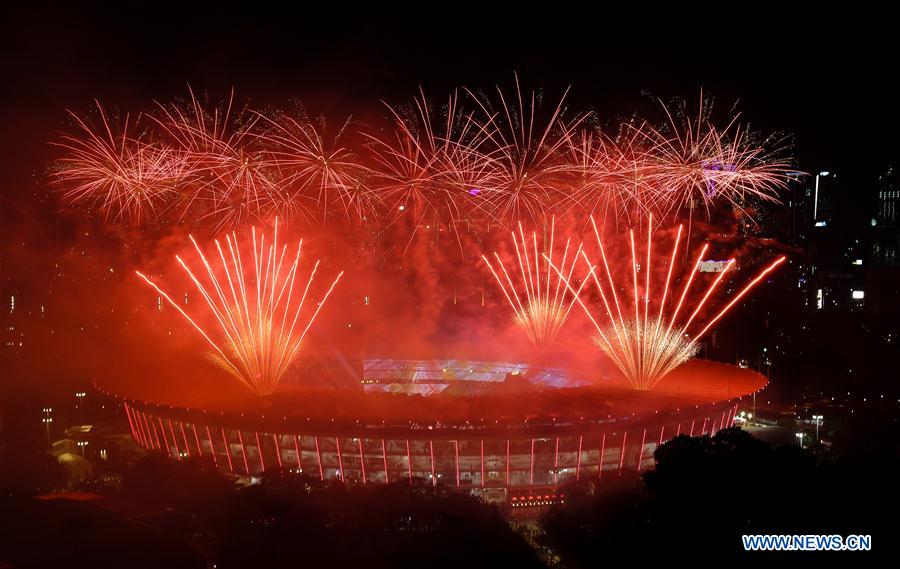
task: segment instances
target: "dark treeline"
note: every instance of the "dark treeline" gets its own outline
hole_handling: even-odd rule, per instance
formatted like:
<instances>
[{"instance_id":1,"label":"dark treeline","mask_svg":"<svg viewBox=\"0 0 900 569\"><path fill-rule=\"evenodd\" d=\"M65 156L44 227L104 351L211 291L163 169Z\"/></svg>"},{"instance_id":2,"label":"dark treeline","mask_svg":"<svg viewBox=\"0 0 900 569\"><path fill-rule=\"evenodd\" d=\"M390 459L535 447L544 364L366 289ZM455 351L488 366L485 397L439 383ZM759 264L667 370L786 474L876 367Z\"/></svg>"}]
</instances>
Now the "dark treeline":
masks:
<instances>
[{"instance_id":1,"label":"dark treeline","mask_svg":"<svg viewBox=\"0 0 900 569\"><path fill-rule=\"evenodd\" d=\"M893 514L897 509L898 424L896 414L888 405L881 411L857 417L837 435L830 453L820 449L805 450L795 446L771 447L738 428L724 429L712 437L689 438L681 435L655 451L656 468L639 477L633 474L603 480L603 485L592 480L570 487L566 504L553 507L542 516L543 541L568 568L596 567L601 559L631 560L640 565L676 560L762 562L775 557L802 562L834 556L837 552L795 552L779 553L743 552L742 534L834 535L863 534L872 535L872 552L840 553L847 562L872 561L896 555Z\"/></svg>"}]
</instances>

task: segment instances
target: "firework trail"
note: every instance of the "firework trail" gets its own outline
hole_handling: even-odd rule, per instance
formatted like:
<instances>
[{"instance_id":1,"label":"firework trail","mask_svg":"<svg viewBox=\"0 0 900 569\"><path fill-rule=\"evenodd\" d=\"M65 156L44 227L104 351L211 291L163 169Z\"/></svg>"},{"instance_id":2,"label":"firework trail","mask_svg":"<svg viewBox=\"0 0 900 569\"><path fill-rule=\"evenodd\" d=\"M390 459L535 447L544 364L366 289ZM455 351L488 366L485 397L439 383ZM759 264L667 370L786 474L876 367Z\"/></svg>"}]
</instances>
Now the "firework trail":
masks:
<instances>
[{"instance_id":1,"label":"firework trail","mask_svg":"<svg viewBox=\"0 0 900 569\"><path fill-rule=\"evenodd\" d=\"M490 215L505 224L514 219L540 219L541 215L555 204L560 195L559 189L568 187L563 181L576 170L565 159L565 153L572 137L589 115L583 112L567 122L563 118L568 88L548 118L543 121L539 115L539 100L533 90L527 98L523 95L517 74L515 76L515 96L509 98L500 87L496 87L497 101L493 101L467 90L482 115L478 122L494 148L489 152L493 172L490 183L485 189L485 198L490 204Z\"/></svg>"},{"instance_id":2,"label":"firework trail","mask_svg":"<svg viewBox=\"0 0 900 569\"><path fill-rule=\"evenodd\" d=\"M300 349L304 339L319 312L343 274L339 273L312 311L302 314L304 306L308 306L308 296L319 266L317 259L304 283L300 273L302 239L298 244L293 260L286 258L288 247L278 243L277 220L271 245L266 246L265 234L251 230L252 258L244 258L241 253L241 246L235 234L226 235L226 246L215 240L220 266L214 268L192 236L190 238L207 275L205 280L198 276L179 255L176 259L204 299L218 326L219 336L207 331L151 279L138 270L136 274L155 290L191 324L213 348L214 356L221 365L257 395L264 395L272 393Z\"/></svg>"},{"instance_id":3,"label":"firework trail","mask_svg":"<svg viewBox=\"0 0 900 569\"><path fill-rule=\"evenodd\" d=\"M393 140L386 140L370 135L368 148L375 163L379 193L390 212L410 212L419 219L431 213L449 218L451 222L459 218L463 208L481 193L494 173L484 149L488 139L488 132L474 121L472 114L461 109L457 93L453 92L443 110L444 119L441 123L422 92L414 102L414 113L404 113L388 105L394 124Z\"/></svg>"},{"instance_id":4,"label":"firework trail","mask_svg":"<svg viewBox=\"0 0 900 569\"><path fill-rule=\"evenodd\" d=\"M630 231L631 282L619 283L615 279L596 223L592 223L602 261L602 270L590 261L585 251L580 253L588 268L588 273L581 286L590 279L600 296L600 310L592 309L577 295L576 300L597 330L596 343L612 360L632 387L638 390L650 390L670 372L693 357L699 348L699 340L742 298L768 274L786 259L782 256L767 266L704 324L697 318L713 296L727 272L735 266L734 258L728 261L692 308L684 305L709 245L702 245L680 294L670 289L679 246L683 232L683 226L679 225L672 251L668 256L668 268L664 284L652 283L651 276L654 259L652 245L653 222L651 217L648 222L645 258L639 259L636 249L634 231ZM564 276L563 270L550 264L572 293L581 292L573 288L571 276ZM651 312L650 307L654 292L661 296L658 307ZM632 292L630 306L627 299L620 299L620 292L630 288Z\"/></svg>"},{"instance_id":5,"label":"firework trail","mask_svg":"<svg viewBox=\"0 0 900 569\"><path fill-rule=\"evenodd\" d=\"M324 119L314 123L301 107L297 117L281 114L273 119L256 112L268 130L256 135L258 141L266 150L267 160L264 165L276 174L280 205L278 209L279 215L299 214L305 217L312 214L307 202L315 205L324 223L331 208L335 208L349 220L356 219L360 220L376 214L377 203L367 181L372 171L361 163L351 149L341 144L342 137L351 123L349 117L333 138L326 137Z\"/></svg>"},{"instance_id":6,"label":"firework trail","mask_svg":"<svg viewBox=\"0 0 900 569\"><path fill-rule=\"evenodd\" d=\"M680 122L666 106L662 106L668 121L662 126L655 126L645 122L632 135L645 147L641 161L641 177L644 184L665 198L663 206L656 209L661 215L688 209L690 216L699 202L708 215L717 201L723 201L744 214L746 200L753 198L761 201L778 202L778 192L785 189L793 171L787 161L777 156L777 152L768 150L773 144L758 143L753 135L743 128L736 115L721 129L710 120L708 107L704 105L701 96L701 107L694 118L684 116Z\"/></svg>"},{"instance_id":7,"label":"firework trail","mask_svg":"<svg viewBox=\"0 0 900 569\"><path fill-rule=\"evenodd\" d=\"M514 244L519 272L515 283L498 253L494 253L496 267L487 256L481 255L515 313L515 321L526 333L533 344L540 345L552 344L569 315L580 290L575 291L575 297L567 293L567 283L572 277L581 250L581 244L571 253L571 239L567 239L559 264L562 272L556 275L552 269L554 261L555 218L551 223L550 239L547 246L548 254L542 258L539 252L536 232L532 233L531 244L527 240L520 222L518 237L515 231L510 232ZM517 274L514 267L512 273Z\"/></svg>"},{"instance_id":8,"label":"firework trail","mask_svg":"<svg viewBox=\"0 0 900 569\"><path fill-rule=\"evenodd\" d=\"M189 89L190 103L185 109L175 103L167 105L158 102L159 115L150 115L159 127L163 136L182 158L191 176L181 185L179 195L181 218L195 212L199 219L211 222L215 232L231 229L262 221L278 214L279 198L278 187L262 151L252 145L259 117L245 111L237 112L233 110L234 96L233 90L223 105L213 105L209 110Z\"/></svg>"},{"instance_id":9,"label":"firework trail","mask_svg":"<svg viewBox=\"0 0 900 569\"><path fill-rule=\"evenodd\" d=\"M66 150L68 154L59 161L59 169L53 174L54 182L65 186L63 197L71 203L97 207L106 221L114 223L140 223L158 214L184 174L183 163L177 153L168 148L147 144L129 135L129 121L127 116L119 134L114 134L106 112L97 101L101 127L96 129L73 113L69 113L81 130L81 136L64 135L56 145Z\"/></svg>"},{"instance_id":10,"label":"firework trail","mask_svg":"<svg viewBox=\"0 0 900 569\"><path fill-rule=\"evenodd\" d=\"M616 140L606 137L602 132L582 130L579 136L570 137L567 144L568 166L572 173L564 185L572 189L558 200L558 206L564 213L571 212L580 218L598 216L602 219L628 222L633 219L641 219L661 209L668 209L668 196L655 190L642 180L643 153L635 139L634 131L627 131Z\"/></svg>"}]
</instances>

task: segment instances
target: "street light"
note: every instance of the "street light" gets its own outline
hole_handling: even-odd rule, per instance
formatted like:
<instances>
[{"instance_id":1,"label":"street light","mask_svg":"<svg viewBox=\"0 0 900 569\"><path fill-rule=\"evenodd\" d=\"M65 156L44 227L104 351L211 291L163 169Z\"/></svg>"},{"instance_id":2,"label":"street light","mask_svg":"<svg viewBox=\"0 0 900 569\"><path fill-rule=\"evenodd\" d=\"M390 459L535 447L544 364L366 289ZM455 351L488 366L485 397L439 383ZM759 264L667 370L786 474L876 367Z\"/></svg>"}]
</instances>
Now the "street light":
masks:
<instances>
[{"instance_id":1,"label":"street light","mask_svg":"<svg viewBox=\"0 0 900 569\"><path fill-rule=\"evenodd\" d=\"M89 444L88 441L78 441L76 446L80 447L83 458L85 455L85 447Z\"/></svg>"},{"instance_id":2,"label":"street light","mask_svg":"<svg viewBox=\"0 0 900 569\"><path fill-rule=\"evenodd\" d=\"M81 425L85 424L84 423L84 413L83 409L84 399L86 396L86 392L81 391L75 393L76 401L76 405L80 411L80 415Z\"/></svg>"},{"instance_id":3,"label":"street light","mask_svg":"<svg viewBox=\"0 0 900 569\"><path fill-rule=\"evenodd\" d=\"M43 416L42 421L45 425L46 429L47 443L49 447L51 443L50 430L50 423L52 423L53 419L51 415L53 409L49 407L45 407L43 410Z\"/></svg>"},{"instance_id":4,"label":"street light","mask_svg":"<svg viewBox=\"0 0 900 569\"><path fill-rule=\"evenodd\" d=\"M822 415L813 415L812 418L815 422L816 430L816 439L817 443L820 439L819 438L819 428L824 418Z\"/></svg>"},{"instance_id":5,"label":"street light","mask_svg":"<svg viewBox=\"0 0 900 569\"><path fill-rule=\"evenodd\" d=\"M805 448L804 445L804 439L805 433L799 432L796 435L800 442L801 449Z\"/></svg>"}]
</instances>

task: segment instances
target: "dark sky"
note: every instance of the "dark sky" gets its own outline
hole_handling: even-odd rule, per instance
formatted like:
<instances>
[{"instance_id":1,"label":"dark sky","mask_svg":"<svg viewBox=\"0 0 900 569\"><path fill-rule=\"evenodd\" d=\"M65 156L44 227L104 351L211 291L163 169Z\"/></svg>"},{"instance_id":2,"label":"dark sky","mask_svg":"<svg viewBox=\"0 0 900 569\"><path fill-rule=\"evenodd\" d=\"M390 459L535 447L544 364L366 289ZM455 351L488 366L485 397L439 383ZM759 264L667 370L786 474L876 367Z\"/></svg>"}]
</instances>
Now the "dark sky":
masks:
<instances>
[{"instance_id":1,"label":"dark sky","mask_svg":"<svg viewBox=\"0 0 900 569\"><path fill-rule=\"evenodd\" d=\"M130 112L148 109L152 100L184 95L186 84L220 97L233 85L240 97L280 105L293 96L324 112L377 111L378 99L407 102L421 83L433 97L440 98L457 85L491 88L498 80L509 85L516 70L528 86L542 86L552 95L571 83L575 106L593 106L603 115L631 111L648 102L646 95L696 97L701 88L725 104L738 100L745 116L754 126L793 133L802 169L849 168L863 161L895 160L900 120L893 83L897 76L895 34L886 17L837 14L828 19L754 4L752 13L692 8L675 15L656 13L651 6L628 13L545 5L537 13L522 3L507 11L438 3L405 8L399 5L363 11L339 2L331 12L304 8L291 11L254 4L232 9L221 3L191 12L178 4L143 4L133 13L123 4L102 10L42 8L37 12L4 16L2 74L5 87L0 91L3 173L17 178L39 169L47 141L65 124L64 109L86 110L94 97Z\"/></svg>"}]
</instances>

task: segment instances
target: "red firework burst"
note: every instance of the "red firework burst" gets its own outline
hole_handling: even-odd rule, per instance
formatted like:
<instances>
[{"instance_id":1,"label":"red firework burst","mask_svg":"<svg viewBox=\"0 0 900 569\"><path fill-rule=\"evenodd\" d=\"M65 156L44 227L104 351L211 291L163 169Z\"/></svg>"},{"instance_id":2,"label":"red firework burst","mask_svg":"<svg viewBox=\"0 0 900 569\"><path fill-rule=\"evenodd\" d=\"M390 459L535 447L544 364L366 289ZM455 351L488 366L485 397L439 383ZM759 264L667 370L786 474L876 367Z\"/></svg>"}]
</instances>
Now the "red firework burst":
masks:
<instances>
[{"instance_id":1,"label":"red firework burst","mask_svg":"<svg viewBox=\"0 0 900 569\"><path fill-rule=\"evenodd\" d=\"M488 257L481 255L515 313L515 323L525 331L532 343L539 345L552 344L568 317L575 302L580 289L573 295L568 294L567 283L572 276L582 248L580 244L572 250L571 239L567 239L561 255L557 260L562 272L557 275L551 268L554 262L555 219L551 223L550 238L545 258L540 256L536 231L532 233L530 245L520 223L518 234L511 232L519 272L513 267L512 272L518 275L515 283L498 252L494 253L496 268Z\"/></svg>"},{"instance_id":2,"label":"red firework burst","mask_svg":"<svg viewBox=\"0 0 900 569\"><path fill-rule=\"evenodd\" d=\"M94 128L74 113L69 113L81 129L81 136L64 136L56 145L67 150L67 155L60 159L53 177L53 182L64 188L62 196L72 204L96 207L107 221L114 223L140 223L163 209L167 200L176 189L184 175L184 165L175 151L165 147L145 143L129 135L129 121L127 116L119 134L114 134L106 112L97 101L101 127Z\"/></svg>"},{"instance_id":3,"label":"red firework burst","mask_svg":"<svg viewBox=\"0 0 900 569\"><path fill-rule=\"evenodd\" d=\"M593 226L602 262L602 271L590 260L583 250L581 254L589 270L584 282L591 281L600 297L600 305L592 308L577 295L576 300L595 327L597 334L596 342L619 369L632 387L639 390L650 390L671 371L691 358L698 350L698 341L742 298L767 275L786 259L782 256L764 268L704 323L697 321L726 274L735 267L735 259L729 260L694 304L689 316L684 319L682 311L709 244L703 245L686 279L676 304L671 304L677 293L670 289L683 227L679 226L668 261L667 275L663 284L655 288L651 278L654 262L652 247L653 223L649 218L644 263L641 265L636 249L634 231L630 232L631 271L631 283L618 283L613 275L623 271L612 271L596 222ZM571 277L554 265L554 271L565 280L570 291L576 293L581 290L573 287ZM655 291L661 296L654 311L649 310ZM620 299L621 291L632 289L631 298Z\"/></svg>"},{"instance_id":4,"label":"red firework burst","mask_svg":"<svg viewBox=\"0 0 900 569\"><path fill-rule=\"evenodd\" d=\"M287 244L279 246L277 222L272 244L266 247L265 234L257 234L255 227L251 232L252 245L250 258L245 258L236 234L227 235L225 248L215 239L215 245L220 264L214 268L195 240L191 239L207 278L197 275L179 255L176 259L204 299L217 326L218 334L204 328L197 317L193 317L147 276L138 271L137 275L156 291L192 325L213 349L213 354L220 365L255 393L261 395L272 393L301 348L306 335L343 273L339 273L312 310L307 310L310 289L316 277L319 261L315 262L304 285L300 272L302 240L299 242L292 263L287 253Z\"/></svg>"}]
</instances>

